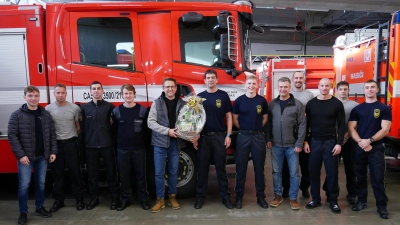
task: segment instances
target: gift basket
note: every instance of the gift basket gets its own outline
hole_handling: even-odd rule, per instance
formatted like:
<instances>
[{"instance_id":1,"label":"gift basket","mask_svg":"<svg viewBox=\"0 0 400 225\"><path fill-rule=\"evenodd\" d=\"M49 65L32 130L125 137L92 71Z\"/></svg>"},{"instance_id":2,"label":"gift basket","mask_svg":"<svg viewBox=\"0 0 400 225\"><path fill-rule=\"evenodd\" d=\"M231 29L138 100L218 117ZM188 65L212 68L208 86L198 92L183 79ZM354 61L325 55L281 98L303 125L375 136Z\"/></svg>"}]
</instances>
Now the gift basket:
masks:
<instances>
[{"instance_id":1,"label":"gift basket","mask_svg":"<svg viewBox=\"0 0 400 225\"><path fill-rule=\"evenodd\" d=\"M176 124L177 132L180 138L190 141L190 140L198 135L202 130L204 126L206 119L206 114L202 102L206 100L206 99L194 95L190 95L183 98L184 101L187 102L181 109L179 112Z\"/></svg>"}]
</instances>

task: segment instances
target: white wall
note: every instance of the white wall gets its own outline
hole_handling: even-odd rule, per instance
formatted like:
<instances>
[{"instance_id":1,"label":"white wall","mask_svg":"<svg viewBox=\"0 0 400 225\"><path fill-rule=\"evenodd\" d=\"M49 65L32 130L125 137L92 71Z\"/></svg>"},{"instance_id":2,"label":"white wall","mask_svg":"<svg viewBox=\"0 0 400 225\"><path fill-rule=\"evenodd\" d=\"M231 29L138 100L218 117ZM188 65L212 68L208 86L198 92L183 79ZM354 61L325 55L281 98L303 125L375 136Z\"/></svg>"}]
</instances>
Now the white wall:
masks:
<instances>
[{"instance_id":1,"label":"white wall","mask_svg":"<svg viewBox=\"0 0 400 225\"><path fill-rule=\"evenodd\" d=\"M301 45L293 45L273 44L253 43L251 44L252 50L252 55L302 55L304 50L304 46L302 49ZM306 51L306 55L333 55L333 48L330 46L307 46Z\"/></svg>"}]
</instances>

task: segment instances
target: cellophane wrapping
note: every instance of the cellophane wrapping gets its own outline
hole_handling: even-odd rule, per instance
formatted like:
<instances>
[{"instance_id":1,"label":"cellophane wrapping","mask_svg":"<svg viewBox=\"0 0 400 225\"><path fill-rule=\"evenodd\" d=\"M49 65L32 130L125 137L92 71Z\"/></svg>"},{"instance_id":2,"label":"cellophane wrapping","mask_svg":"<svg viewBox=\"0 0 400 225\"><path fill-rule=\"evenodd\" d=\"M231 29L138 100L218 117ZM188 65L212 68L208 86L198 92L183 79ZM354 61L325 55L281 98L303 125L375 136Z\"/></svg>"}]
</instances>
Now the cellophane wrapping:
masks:
<instances>
[{"instance_id":1,"label":"cellophane wrapping","mask_svg":"<svg viewBox=\"0 0 400 225\"><path fill-rule=\"evenodd\" d=\"M190 95L183 98L186 103L179 112L176 124L178 134L180 138L190 141L191 139L196 137L202 130L204 126L206 119L206 114L202 103L205 99L194 95Z\"/></svg>"}]
</instances>

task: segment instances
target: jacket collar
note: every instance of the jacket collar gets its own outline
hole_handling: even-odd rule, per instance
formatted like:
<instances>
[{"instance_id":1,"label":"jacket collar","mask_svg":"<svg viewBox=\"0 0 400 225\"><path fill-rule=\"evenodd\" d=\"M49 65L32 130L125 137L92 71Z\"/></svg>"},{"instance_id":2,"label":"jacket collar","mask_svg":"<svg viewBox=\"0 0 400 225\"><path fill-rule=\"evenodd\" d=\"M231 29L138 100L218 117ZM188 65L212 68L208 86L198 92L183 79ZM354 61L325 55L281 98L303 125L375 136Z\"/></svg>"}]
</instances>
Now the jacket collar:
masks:
<instances>
[{"instance_id":1,"label":"jacket collar","mask_svg":"<svg viewBox=\"0 0 400 225\"><path fill-rule=\"evenodd\" d=\"M289 92L290 97L289 98L289 103L288 101L287 105L296 105L294 100L294 96L290 93ZM279 103L281 101L280 98L279 94L278 97L273 100L277 103Z\"/></svg>"},{"instance_id":2,"label":"jacket collar","mask_svg":"<svg viewBox=\"0 0 400 225\"><path fill-rule=\"evenodd\" d=\"M27 103L25 103L20 107L20 111L21 110L25 112L30 112L28 110ZM42 106L38 105L38 109L42 112L44 109Z\"/></svg>"}]
</instances>

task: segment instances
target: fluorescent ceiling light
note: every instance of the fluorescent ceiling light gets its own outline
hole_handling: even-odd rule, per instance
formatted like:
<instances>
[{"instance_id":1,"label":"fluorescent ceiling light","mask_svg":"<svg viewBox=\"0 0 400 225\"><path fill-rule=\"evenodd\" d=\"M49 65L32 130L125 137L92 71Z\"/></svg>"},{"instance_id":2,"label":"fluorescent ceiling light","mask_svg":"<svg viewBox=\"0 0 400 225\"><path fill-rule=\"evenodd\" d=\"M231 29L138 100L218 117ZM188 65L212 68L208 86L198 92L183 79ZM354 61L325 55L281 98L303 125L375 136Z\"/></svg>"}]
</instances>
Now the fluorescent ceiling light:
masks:
<instances>
[{"instance_id":1,"label":"fluorescent ceiling light","mask_svg":"<svg viewBox=\"0 0 400 225\"><path fill-rule=\"evenodd\" d=\"M294 7L294 10L307 11L316 11L327 12L330 10L328 9L324 9L310 8L300 8L296 7L295 9Z\"/></svg>"},{"instance_id":2,"label":"fluorescent ceiling light","mask_svg":"<svg viewBox=\"0 0 400 225\"><path fill-rule=\"evenodd\" d=\"M270 28L270 31L274 31L287 32L295 32L295 29L293 28Z\"/></svg>"}]
</instances>

